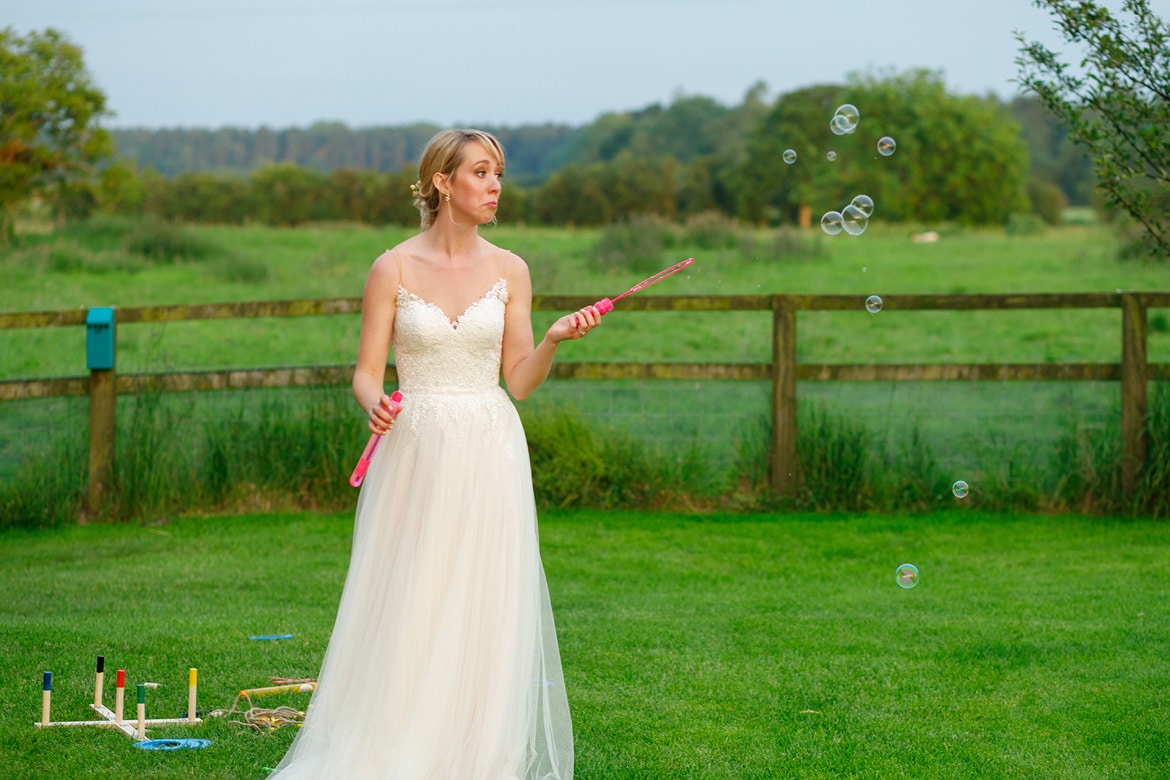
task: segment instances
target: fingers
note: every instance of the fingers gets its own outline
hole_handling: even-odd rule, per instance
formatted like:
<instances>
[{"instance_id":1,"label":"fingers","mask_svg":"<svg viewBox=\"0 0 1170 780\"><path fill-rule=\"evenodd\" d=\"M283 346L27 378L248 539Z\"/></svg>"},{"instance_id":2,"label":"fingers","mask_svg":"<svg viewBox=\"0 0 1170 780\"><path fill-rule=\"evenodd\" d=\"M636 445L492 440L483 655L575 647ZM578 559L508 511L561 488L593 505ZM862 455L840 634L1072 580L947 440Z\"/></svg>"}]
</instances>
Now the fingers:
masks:
<instances>
[{"instance_id":1,"label":"fingers","mask_svg":"<svg viewBox=\"0 0 1170 780\"><path fill-rule=\"evenodd\" d=\"M593 328L598 326L601 322L602 316L595 306L588 306L579 310L570 317L570 323L575 331L575 338L580 338L584 336Z\"/></svg>"},{"instance_id":2,"label":"fingers","mask_svg":"<svg viewBox=\"0 0 1170 780\"><path fill-rule=\"evenodd\" d=\"M392 402L389 396L383 395L378 404L369 410L369 428L373 434L384 435L390 431L394 424L398 411L392 406Z\"/></svg>"}]
</instances>

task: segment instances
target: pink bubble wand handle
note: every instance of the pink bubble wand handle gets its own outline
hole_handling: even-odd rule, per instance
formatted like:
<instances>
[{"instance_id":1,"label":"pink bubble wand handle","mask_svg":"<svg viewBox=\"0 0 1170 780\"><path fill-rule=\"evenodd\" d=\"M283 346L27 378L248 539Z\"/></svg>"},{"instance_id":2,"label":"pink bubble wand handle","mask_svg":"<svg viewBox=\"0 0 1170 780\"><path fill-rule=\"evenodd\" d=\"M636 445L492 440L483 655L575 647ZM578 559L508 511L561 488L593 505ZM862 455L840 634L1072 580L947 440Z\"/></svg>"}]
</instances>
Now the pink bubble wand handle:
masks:
<instances>
[{"instance_id":1,"label":"pink bubble wand handle","mask_svg":"<svg viewBox=\"0 0 1170 780\"><path fill-rule=\"evenodd\" d=\"M623 298L640 291L688 267L694 263L694 258L689 258L663 270L644 280L623 293L611 299L607 297L593 304L603 316L614 309L614 304Z\"/></svg>"},{"instance_id":2,"label":"pink bubble wand handle","mask_svg":"<svg viewBox=\"0 0 1170 780\"><path fill-rule=\"evenodd\" d=\"M378 446L384 434L372 434L349 480L349 484L354 487L360 487ZM403 397L399 391L395 391L391 396L390 412L396 417L401 408L401 404Z\"/></svg>"}]
</instances>

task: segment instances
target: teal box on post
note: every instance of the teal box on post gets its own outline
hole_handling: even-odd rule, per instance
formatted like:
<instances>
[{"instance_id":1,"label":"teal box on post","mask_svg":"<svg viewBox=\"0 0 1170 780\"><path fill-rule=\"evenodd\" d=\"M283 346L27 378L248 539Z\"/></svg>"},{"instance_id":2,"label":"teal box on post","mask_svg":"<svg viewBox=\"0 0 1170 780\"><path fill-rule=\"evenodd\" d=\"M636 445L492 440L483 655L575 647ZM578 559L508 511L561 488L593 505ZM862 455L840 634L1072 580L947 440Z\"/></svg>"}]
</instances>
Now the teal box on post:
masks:
<instances>
[{"instance_id":1,"label":"teal box on post","mask_svg":"<svg viewBox=\"0 0 1170 780\"><path fill-rule=\"evenodd\" d=\"M115 316L113 307L92 307L86 313L86 350L87 370L112 370L115 365Z\"/></svg>"}]
</instances>

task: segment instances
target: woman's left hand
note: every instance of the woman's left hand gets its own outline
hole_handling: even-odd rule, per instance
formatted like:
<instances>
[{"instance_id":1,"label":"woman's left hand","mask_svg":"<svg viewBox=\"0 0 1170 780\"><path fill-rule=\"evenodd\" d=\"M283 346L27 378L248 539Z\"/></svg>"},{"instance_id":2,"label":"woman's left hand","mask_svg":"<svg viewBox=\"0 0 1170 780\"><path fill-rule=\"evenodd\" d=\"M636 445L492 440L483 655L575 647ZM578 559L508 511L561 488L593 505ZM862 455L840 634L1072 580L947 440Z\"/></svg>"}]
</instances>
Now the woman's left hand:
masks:
<instances>
[{"instance_id":1,"label":"woman's left hand","mask_svg":"<svg viewBox=\"0 0 1170 780\"><path fill-rule=\"evenodd\" d=\"M583 338L591 330L601 324L602 315L595 306L590 305L557 320L549 329L548 335L551 340L557 343L567 340Z\"/></svg>"}]
</instances>

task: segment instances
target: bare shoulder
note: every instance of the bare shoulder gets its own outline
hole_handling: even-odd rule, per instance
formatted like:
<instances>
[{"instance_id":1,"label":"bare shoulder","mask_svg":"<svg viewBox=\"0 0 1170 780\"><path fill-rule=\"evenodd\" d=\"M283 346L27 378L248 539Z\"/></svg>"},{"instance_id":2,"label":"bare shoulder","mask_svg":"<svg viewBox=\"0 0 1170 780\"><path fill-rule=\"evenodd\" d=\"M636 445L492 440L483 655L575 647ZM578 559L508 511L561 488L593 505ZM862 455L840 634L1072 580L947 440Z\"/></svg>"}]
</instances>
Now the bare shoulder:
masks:
<instances>
[{"instance_id":1,"label":"bare shoulder","mask_svg":"<svg viewBox=\"0 0 1170 780\"><path fill-rule=\"evenodd\" d=\"M510 284L521 279L526 281L529 276L529 270L525 261L518 255L509 250L501 248L485 241L485 246L493 266L499 269L499 274L505 278Z\"/></svg>"},{"instance_id":2,"label":"bare shoulder","mask_svg":"<svg viewBox=\"0 0 1170 780\"><path fill-rule=\"evenodd\" d=\"M368 275L367 284L382 287L396 288L401 280L401 268L405 256L402 243L394 248L386 250L374 260Z\"/></svg>"}]
</instances>

